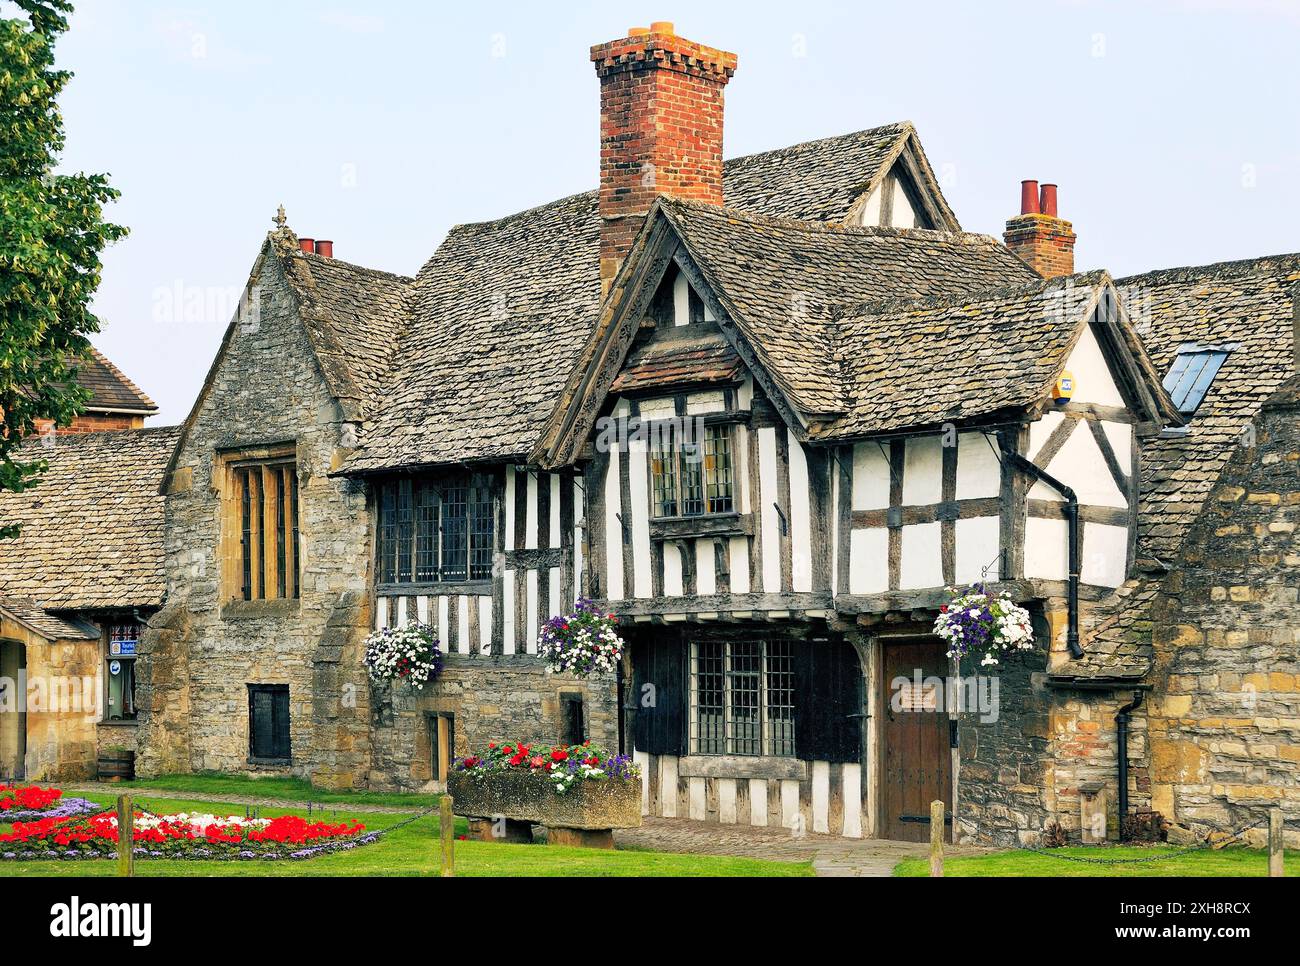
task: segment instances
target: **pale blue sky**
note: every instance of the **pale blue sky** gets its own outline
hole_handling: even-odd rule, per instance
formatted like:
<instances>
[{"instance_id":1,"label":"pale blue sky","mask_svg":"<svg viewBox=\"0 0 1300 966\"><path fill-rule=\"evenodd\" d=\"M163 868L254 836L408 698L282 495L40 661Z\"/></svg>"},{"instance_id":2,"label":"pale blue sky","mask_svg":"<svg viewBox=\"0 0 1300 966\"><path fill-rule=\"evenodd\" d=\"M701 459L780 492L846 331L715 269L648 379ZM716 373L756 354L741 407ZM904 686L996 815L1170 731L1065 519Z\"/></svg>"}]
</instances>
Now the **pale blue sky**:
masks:
<instances>
[{"instance_id":1,"label":"pale blue sky","mask_svg":"<svg viewBox=\"0 0 1300 966\"><path fill-rule=\"evenodd\" d=\"M278 203L300 235L334 238L338 258L413 274L454 223L489 219L595 186L598 91L587 48L654 20L673 20L683 36L739 53L739 69L727 91L726 154L733 156L905 119L912 119L965 229L998 234L1017 206L1020 178L1059 182L1062 213L1078 231L1077 265L1126 272L1300 250L1300 70L1300 0L1192 0L838 4L823 2L488 3L198 2L186 5L140 0L82 0L57 60L77 74L62 100L69 138L64 167L109 172L124 197L111 213L133 233L109 252L96 308L106 324L96 343L163 407L157 425L185 418ZM166 294L178 290L206 307L171 312Z\"/></svg>"}]
</instances>

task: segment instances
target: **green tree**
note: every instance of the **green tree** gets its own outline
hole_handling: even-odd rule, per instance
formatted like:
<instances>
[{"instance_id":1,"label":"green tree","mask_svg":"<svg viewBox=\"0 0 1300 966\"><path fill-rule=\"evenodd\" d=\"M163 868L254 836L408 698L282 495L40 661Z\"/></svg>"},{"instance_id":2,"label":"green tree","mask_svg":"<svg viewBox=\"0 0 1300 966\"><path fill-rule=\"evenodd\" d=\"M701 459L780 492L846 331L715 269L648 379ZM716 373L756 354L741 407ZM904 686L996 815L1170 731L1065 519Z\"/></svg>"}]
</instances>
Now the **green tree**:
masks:
<instances>
[{"instance_id":1,"label":"green tree","mask_svg":"<svg viewBox=\"0 0 1300 966\"><path fill-rule=\"evenodd\" d=\"M54 68L53 43L68 28L69 0L14 0L27 17L0 18L0 490L21 490L35 483L45 463L20 445L35 433L40 419L66 426L87 401L88 393L76 385L77 366L89 350L87 336L100 328L88 305L100 279L100 254L106 245L126 235L126 229L104 221L103 206L118 197L105 175L55 174L55 166L64 142L62 119L56 101L72 74ZM0 537L12 536L12 528L0 526Z\"/></svg>"}]
</instances>

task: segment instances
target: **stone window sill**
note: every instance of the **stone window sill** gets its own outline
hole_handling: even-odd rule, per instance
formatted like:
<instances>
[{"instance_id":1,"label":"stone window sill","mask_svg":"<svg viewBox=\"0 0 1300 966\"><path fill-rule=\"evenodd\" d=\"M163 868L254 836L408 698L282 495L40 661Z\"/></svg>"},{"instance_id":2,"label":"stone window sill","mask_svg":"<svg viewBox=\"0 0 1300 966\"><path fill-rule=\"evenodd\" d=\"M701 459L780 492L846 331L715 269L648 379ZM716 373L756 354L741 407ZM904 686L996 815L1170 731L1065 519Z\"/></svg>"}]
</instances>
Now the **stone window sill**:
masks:
<instances>
[{"instance_id":1,"label":"stone window sill","mask_svg":"<svg viewBox=\"0 0 1300 966\"><path fill-rule=\"evenodd\" d=\"M243 600L229 600L221 609L221 620L248 620L289 617L297 615L300 610L300 600L296 598L287 599L277 598L273 599Z\"/></svg>"},{"instance_id":2,"label":"stone window sill","mask_svg":"<svg viewBox=\"0 0 1300 966\"><path fill-rule=\"evenodd\" d=\"M138 727L138 720L102 720L96 723L99 727L118 728L134 728Z\"/></svg>"}]
</instances>

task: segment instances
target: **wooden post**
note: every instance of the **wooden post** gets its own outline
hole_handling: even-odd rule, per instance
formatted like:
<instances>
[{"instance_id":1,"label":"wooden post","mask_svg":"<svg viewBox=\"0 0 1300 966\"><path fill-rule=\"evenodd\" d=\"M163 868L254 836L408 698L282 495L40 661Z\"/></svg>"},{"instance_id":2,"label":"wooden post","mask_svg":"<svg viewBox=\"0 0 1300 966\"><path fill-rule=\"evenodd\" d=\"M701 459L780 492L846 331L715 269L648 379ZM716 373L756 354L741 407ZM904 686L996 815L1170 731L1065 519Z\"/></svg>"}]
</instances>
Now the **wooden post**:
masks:
<instances>
[{"instance_id":1,"label":"wooden post","mask_svg":"<svg viewBox=\"0 0 1300 966\"><path fill-rule=\"evenodd\" d=\"M441 877L451 877L455 876L454 865L454 826L453 801L451 795L443 795L440 804L441 869Z\"/></svg>"},{"instance_id":2,"label":"wooden post","mask_svg":"<svg viewBox=\"0 0 1300 966\"><path fill-rule=\"evenodd\" d=\"M1268 844L1269 848L1269 877L1284 877L1284 855L1283 822L1282 810L1278 807L1270 808Z\"/></svg>"},{"instance_id":3,"label":"wooden post","mask_svg":"<svg viewBox=\"0 0 1300 966\"><path fill-rule=\"evenodd\" d=\"M118 862L117 875L121 877L134 877L133 826L133 803L130 795L120 795L117 800L118 848Z\"/></svg>"},{"instance_id":4,"label":"wooden post","mask_svg":"<svg viewBox=\"0 0 1300 966\"><path fill-rule=\"evenodd\" d=\"M930 877L943 877L943 845L945 805L940 799L931 802L930 817Z\"/></svg>"}]
</instances>

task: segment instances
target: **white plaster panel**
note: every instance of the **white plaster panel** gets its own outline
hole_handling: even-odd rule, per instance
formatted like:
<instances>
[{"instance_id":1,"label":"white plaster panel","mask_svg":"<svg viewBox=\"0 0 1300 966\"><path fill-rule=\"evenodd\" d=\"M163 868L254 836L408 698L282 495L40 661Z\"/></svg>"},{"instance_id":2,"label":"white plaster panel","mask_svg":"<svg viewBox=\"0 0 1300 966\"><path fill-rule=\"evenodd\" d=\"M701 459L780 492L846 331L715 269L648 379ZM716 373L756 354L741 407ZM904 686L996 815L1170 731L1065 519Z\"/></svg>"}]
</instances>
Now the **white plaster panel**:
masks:
<instances>
[{"instance_id":1,"label":"white plaster panel","mask_svg":"<svg viewBox=\"0 0 1300 966\"><path fill-rule=\"evenodd\" d=\"M942 449L940 436L936 434L906 439L902 493L903 505L926 505L939 502L941 498L942 480Z\"/></svg>"},{"instance_id":2,"label":"white plaster panel","mask_svg":"<svg viewBox=\"0 0 1300 966\"><path fill-rule=\"evenodd\" d=\"M812 588L812 570L810 496L806 458L803 448L792 432L787 430L788 438L787 443L789 456L788 468L791 499L790 522L792 557L792 587L795 592L810 592Z\"/></svg>"},{"instance_id":3,"label":"white plaster panel","mask_svg":"<svg viewBox=\"0 0 1300 966\"><path fill-rule=\"evenodd\" d=\"M691 415L700 415L725 411L725 398L722 390L689 394L687 398L686 412Z\"/></svg>"},{"instance_id":4,"label":"white plaster panel","mask_svg":"<svg viewBox=\"0 0 1300 966\"><path fill-rule=\"evenodd\" d=\"M883 526L850 530L850 558L849 593L856 595L878 593L888 590L888 529Z\"/></svg>"},{"instance_id":5,"label":"white plaster panel","mask_svg":"<svg viewBox=\"0 0 1300 966\"><path fill-rule=\"evenodd\" d=\"M912 524L902 527L902 538L900 568L900 589L939 587L944 585L941 554L941 523Z\"/></svg>"},{"instance_id":6,"label":"white plaster panel","mask_svg":"<svg viewBox=\"0 0 1300 966\"><path fill-rule=\"evenodd\" d=\"M890 487L889 462L886 454L876 443L859 443L854 446L853 457L852 509L857 510L883 509L888 507Z\"/></svg>"},{"instance_id":7,"label":"white plaster panel","mask_svg":"<svg viewBox=\"0 0 1300 966\"><path fill-rule=\"evenodd\" d=\"M652 594L651 556L648 511L648 467L646 441L642 440L628 440L630 506L635 508L631 514L631 529L633 557L633 593L636 598L649 598Z\"/></svg>"},{"instance_id":8,"label":"white plaster panel","mask_svg":"<svg viewBox=\"0 0 1300 966\"><path fill-rule=\"evenodd\" d=\"M974 499L999 496L1001 490L1001 465L994 449L996 442L980 433L960 433L958 439L958 452L956 494L957 499Z\"/></svg>"},{"instance_id":9,"label":"white plaster panel","mask_svg":"<svg viewBox=\"0 0 1300 966\"><path fill-rule=\"evenodd\" d=\"M1119 587L1127 577L1128 528L1086 521L1083 525L1083 550L1081 572L1081 579L1084 583L1109 587Z\"/></svg>"},{"instance_id":10,"label":"white plaster panel","mask_svg":"<svg viewBox=\"0 0 1300 966\"><path fill-rule=\"evenodd\" d=\"M1125 508L1128 504L1127 498L1118 488L1090 429L1081 420L1062 447L1045 468L1051 474L1074 489L1080 504ZM1052 489L1039 482L1031 490L1031 498L1040 498L1041 492L1053 493Z\"/></svg>"},{"instance_id":11,"label":"white plaster panel","mask_svg":"<svg viewBox=\"0 0 1300 966\"><path fill-rule=\"evenodd\" d=\"M712 538L699 538L692 545L695 558L696 586L696 594L702 596L716 594L715 555L715 544Z\"/></svg>"},{"instance_id":12,"label":"white plaster panel","mask_svg":"<svg viewBox=\"0 0 1300 966\"><path fill-rule=\"evenodd\" d=\"M991 516L957 520L955 524L955 537L954 576L958 585L967 585L983 579L999 580L1000 517ZM985 566L990 567L987 575L981 574Z\"/></svg>"},{"instance_id":13,"label":"white plaster panel","mask_svg":"<svg viewBox=\"0 0 1300 966\"><path fill-rule=\"evenodd\" d=\"M1068 576L1068 529L1065 520L1030 517L1026 520L1024 558L1025 576L1064 581Z\"/></svg>"},{"instance_id":14,"label":"white plaster panel","mask_svg":"<svg viewBox=\"0 0 1300 966\"><path fill-rule=\"evenodd\" d=\"M617 517L621 504L620 464L621 454L617 448L611 448L604 483L605 524L604 529L606 574L605 579L606 592L611 600L618 600L624 597L622 553L622 530ZM509 628L512 622L507 620L504 625Z\"/></svg>"},{"instance_id":15,"label":"white plaster panel","mask_svg":"<svg viewBox=\"0 0 1300 966\"><path fill-rule=\"evenodd\" d=\"M763 591L769 593L780 592L780 526L776 506L778 495L776 461L775 428L765 427L758 431L762 540L762 571Z\"/></svg>"},{"instance_id":16,"label":"white plaster panel","mask_svg":"<svg viewBox=\"0 0 1300 966\"><path fill-rule=\"evenodd\" d=\"M1065 367L1074 376L1074 389L1071 401L1123 407L1125 402L1116 385L1110 367L1103 354L1092 328L1087 326L1069 357Z\"/></svg>"}]
</instances>

